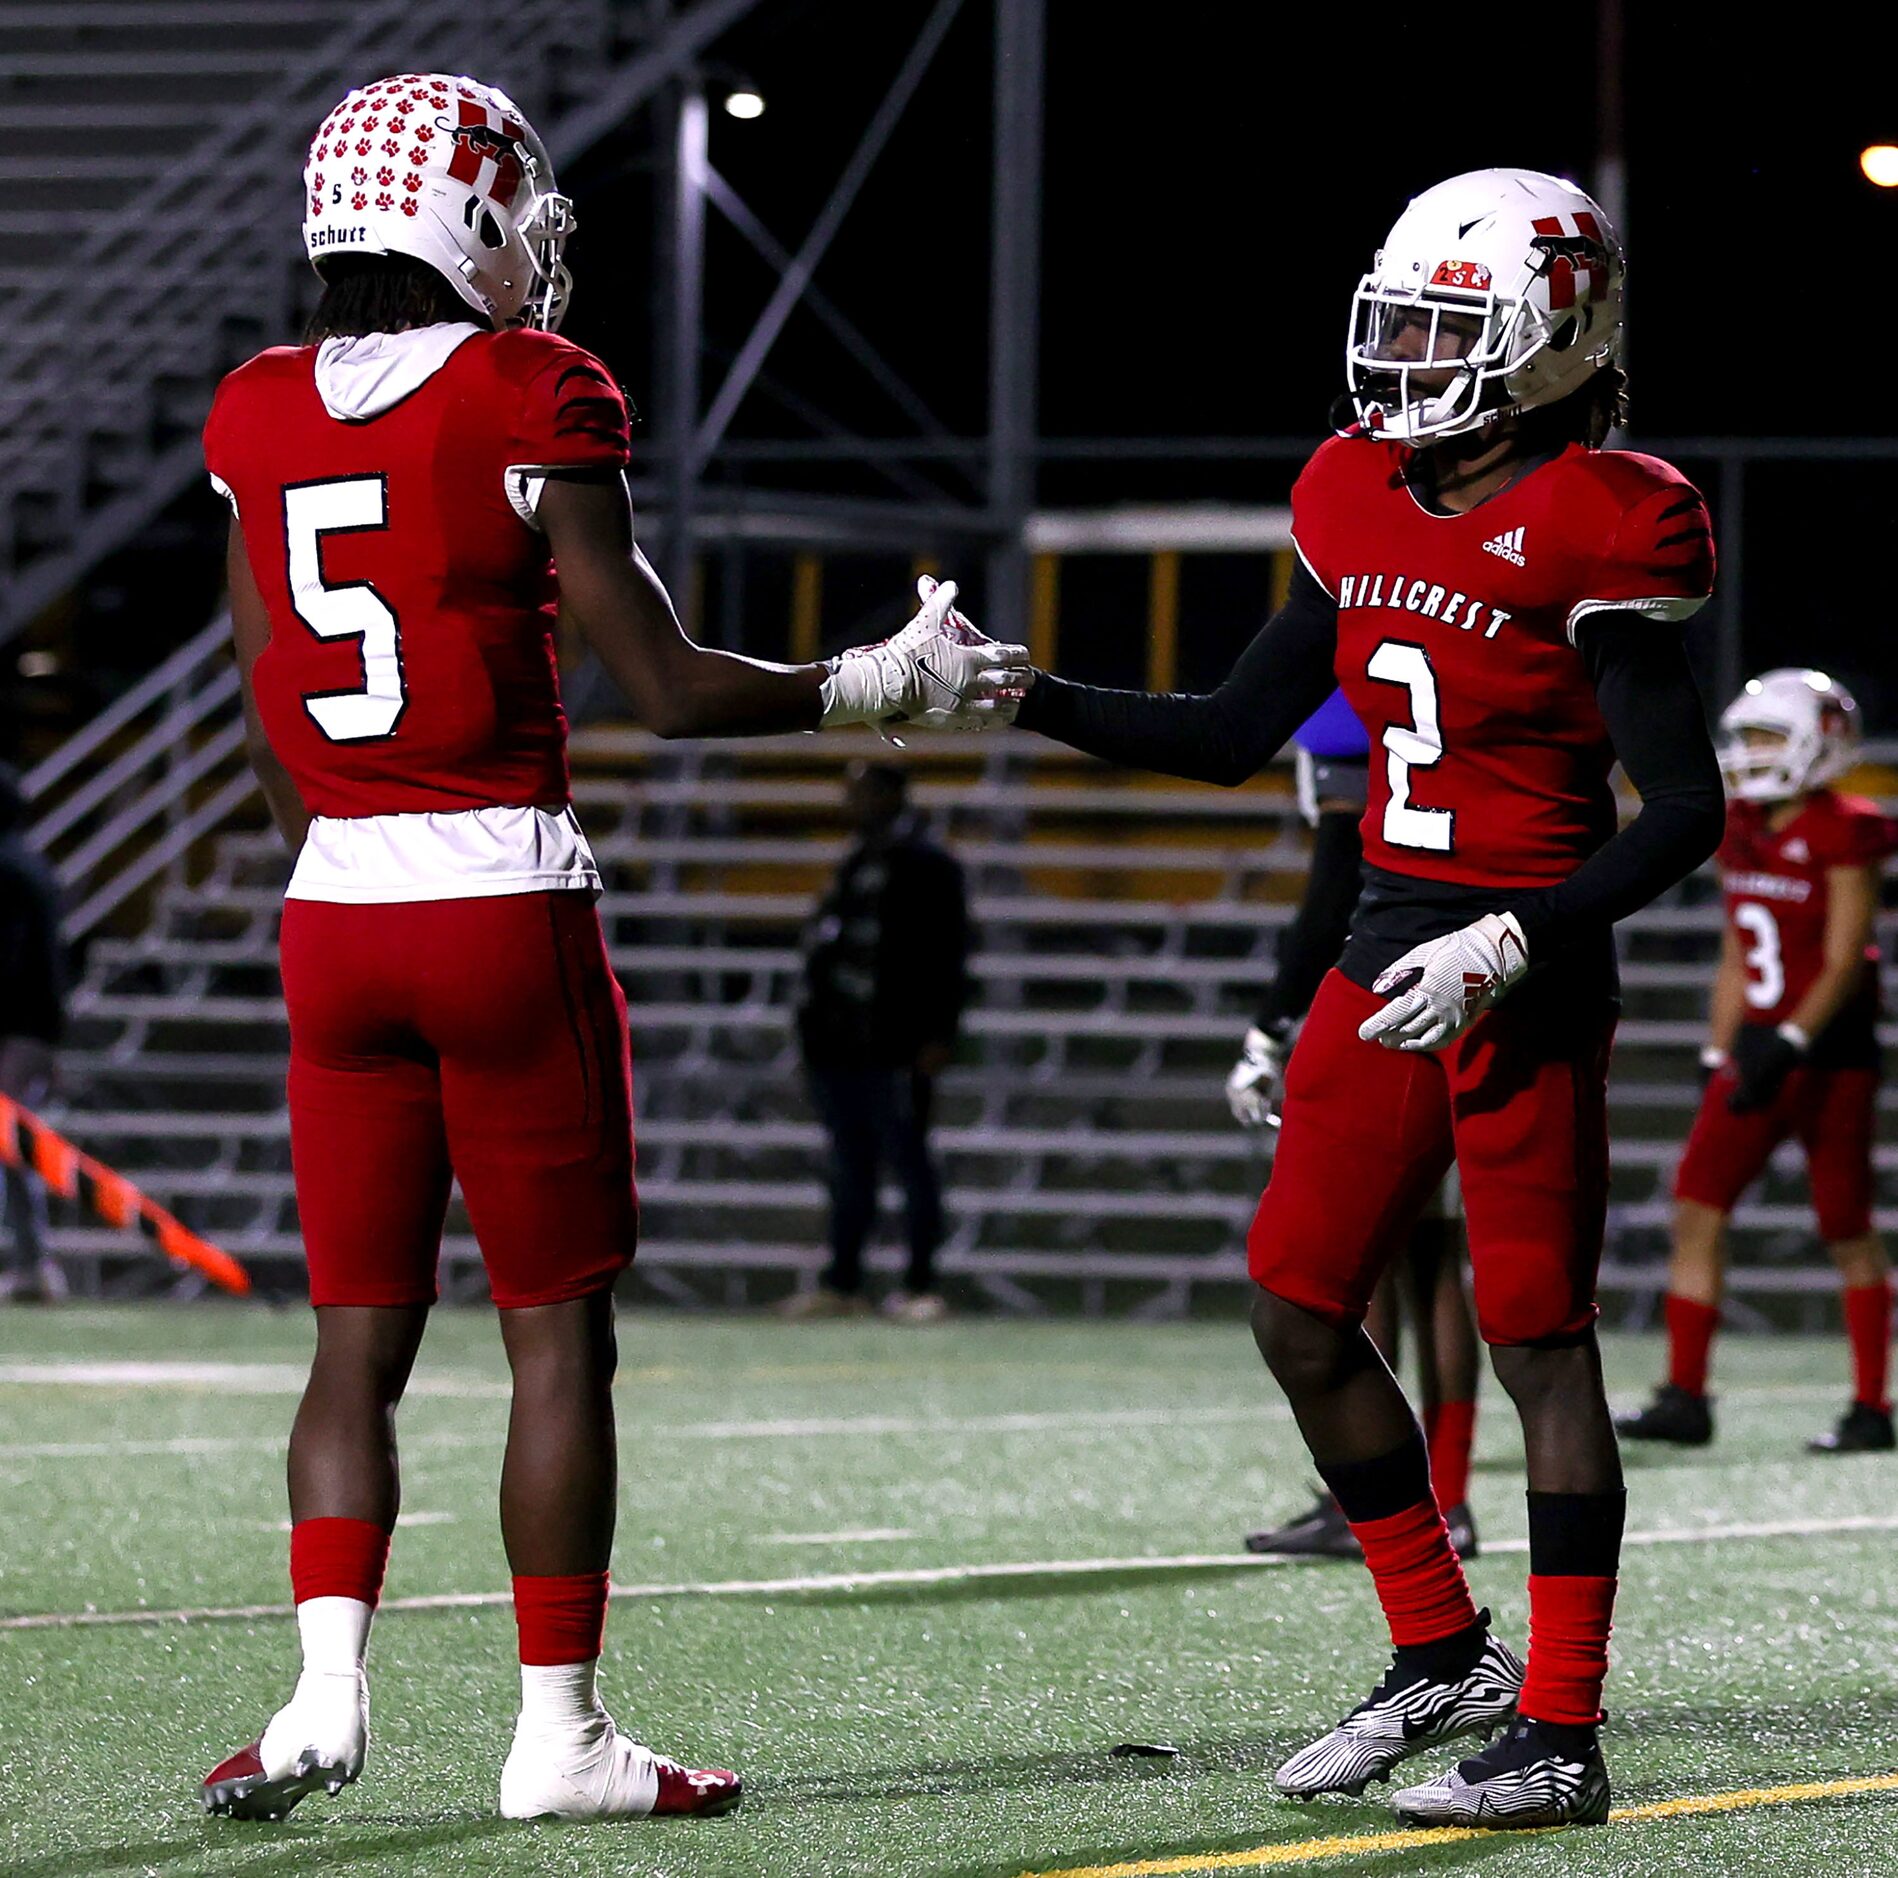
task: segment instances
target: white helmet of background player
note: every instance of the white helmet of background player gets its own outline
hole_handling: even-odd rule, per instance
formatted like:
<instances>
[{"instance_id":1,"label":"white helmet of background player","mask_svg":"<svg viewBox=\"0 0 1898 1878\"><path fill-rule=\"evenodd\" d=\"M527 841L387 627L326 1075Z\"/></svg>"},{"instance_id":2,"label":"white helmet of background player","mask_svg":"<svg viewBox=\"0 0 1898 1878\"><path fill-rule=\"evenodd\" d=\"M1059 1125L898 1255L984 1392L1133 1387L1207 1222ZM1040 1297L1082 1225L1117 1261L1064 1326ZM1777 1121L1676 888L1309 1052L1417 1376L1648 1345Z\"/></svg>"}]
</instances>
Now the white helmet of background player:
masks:
<instances>
[{"instance_id":1,"label":"white helmet of background player","mask_svg":"<svg viewBox=\"0 0 1898 1878\"><path fill-rule=\"evenodd\" d=\"M1358 423L1376 436L1417 444L1475 432L1496 419L1562 399L1620 357L1623 305L1623 259L1618 240L1598 204L1572 183L1533 171L1501 168L1469 172L1416 196L1396 222L1356 291L1346 357L1348 390Z\"/></svg>"},{"instance_id":2,"label":"white helmet of background player","mask_svg":"<svg viewBox=\"0 0 1898 1878\"><path fill-rule=\"evenodd\" d=\"M1823 671L1781 667L1753 678L1721 715L1717 750L1730 794L1744 801L1783 801L1824 784L1852 767L1860 735L1860 710L1848 691ZM1775 741L1750 741L1748 733L1769 733Z\"/></svg>"},{"instance_id":3,"label":"white helmet of background player","mask_svg":"<svg viewBox=\"0 0 1898 1878\"><path fill-rule=\"evenodd\" d=\"M561 254L575 223L570 203L556 189L549 153L525 117L502 91L464 77L426 73L393 77L351 92L323 121L306 160L305 242L313 266L340 254L405 255L439 272L470 307L502 327L520 324L556 329L571 285Z\"/></svg>"}]
</instances>

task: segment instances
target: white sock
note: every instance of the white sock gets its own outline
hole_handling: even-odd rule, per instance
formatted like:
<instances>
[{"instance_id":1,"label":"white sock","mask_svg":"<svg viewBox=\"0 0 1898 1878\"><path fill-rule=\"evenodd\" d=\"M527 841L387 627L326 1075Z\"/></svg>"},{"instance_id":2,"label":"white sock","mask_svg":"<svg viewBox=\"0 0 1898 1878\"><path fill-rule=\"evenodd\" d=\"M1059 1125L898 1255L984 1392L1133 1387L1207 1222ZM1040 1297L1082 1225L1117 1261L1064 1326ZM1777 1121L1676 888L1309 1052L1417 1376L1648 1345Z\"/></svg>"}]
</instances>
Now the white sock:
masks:
<instances>
[{"instance_id":1,"label":"white sock","mask_svg":"<svg viewBox=\"0 0 1898 1878\"><path fill-rule=\"evenodd\" d=\"M305 1675L354 1675L363 1667L374 1607L365 1601L341 1596L325 1596L307 1599L295 1607Z\"/></svg>"},{"instance_id":2,"label":"white sock","mask_svg":"<svg viewBox=\"0 0 1898 1878\"><path fill-rule=\"evenodd\" d=\"M576 1663L556 1665L521 1665L522 1701L520 1718L522 1726L537 1730L564 1730L591 1724L605 1714L596 1689L598 1658Z\"/></svg>"}]
</instances>

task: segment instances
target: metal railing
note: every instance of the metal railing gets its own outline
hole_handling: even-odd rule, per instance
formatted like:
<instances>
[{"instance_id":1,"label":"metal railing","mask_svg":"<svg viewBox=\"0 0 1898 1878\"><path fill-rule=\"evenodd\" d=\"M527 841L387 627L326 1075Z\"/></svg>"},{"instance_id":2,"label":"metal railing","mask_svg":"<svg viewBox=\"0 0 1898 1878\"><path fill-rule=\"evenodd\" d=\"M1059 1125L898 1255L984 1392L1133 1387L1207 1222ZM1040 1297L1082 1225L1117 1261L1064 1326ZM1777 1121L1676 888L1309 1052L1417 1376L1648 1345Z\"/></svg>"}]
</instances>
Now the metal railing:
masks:
<instances>
[{"instance_id":1,"label":"metal railing","mask_svg":"<svg viewBox=\"0 0 1898 1878\"><path fill-rule=\"evenodd\" d=\"M224 827L256 791L256 781L243 757L244 734L236 666L230 655L230 621L226 614L206 627L23 777L22 784L33 818L29 838L51 862L69 909L64 926L69 940L83 940L153 878L184 863L194 844Z\"/></svg>"},{"instance_id":2,"label":"metal railing","mask_svg":"<svg viewBox=\"0 0 1898 1878\"><path fill-rule=\"evenodd\" d=\"M530 7L489 0L363 0L339 12L336 30L210 122L193 148L168 162L123 208L89 220L52 272L0 289L0 424L9 440L0 478L0 622L16 626L58 593L91 558L171 500L197 468L196 430L218 374L255 342L267 343L289 329L301 272L285 232L299 223L300 169L309 133L342 91L388 69L464 66L504 72L526 107L554 122L565 104L600 88L607 70L613 0L540 0Z\"/></svg>"}]
</instances>

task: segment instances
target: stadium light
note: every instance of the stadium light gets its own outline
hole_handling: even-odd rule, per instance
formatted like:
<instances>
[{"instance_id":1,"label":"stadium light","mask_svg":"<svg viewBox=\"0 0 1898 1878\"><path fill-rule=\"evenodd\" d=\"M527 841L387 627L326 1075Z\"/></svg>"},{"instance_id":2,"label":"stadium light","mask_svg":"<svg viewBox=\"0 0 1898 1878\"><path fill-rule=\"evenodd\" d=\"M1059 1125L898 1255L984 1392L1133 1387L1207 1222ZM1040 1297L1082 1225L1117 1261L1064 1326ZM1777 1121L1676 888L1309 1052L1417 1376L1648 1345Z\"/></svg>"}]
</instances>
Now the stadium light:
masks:
<instances>
[{"instance_id":1,"label":"stadium light","mask_svg":"<svg viewBox=\"0 0 1898 1878\"><path fill-rule=\"evenodd\" d=\"M730 91L724 99L724 109L731 117L742 120L751 120L763 116L766 106L763 96L755 90L741 87ZM1894 151L1894 156L1898 156L1898 151Z\"/></svg>"},{"instance_id":2,"label":"stadium light","mask_svg":"<svg viewBox=\"0 0 1898 1878\"><path fill-rule=\"evenodd\" d=\"M1860 167L1865 177L1875 185L1884 188L1898 187L1898 145L1886 143L1868 146L1860 153Z\"/></svg>"}]
</instances>

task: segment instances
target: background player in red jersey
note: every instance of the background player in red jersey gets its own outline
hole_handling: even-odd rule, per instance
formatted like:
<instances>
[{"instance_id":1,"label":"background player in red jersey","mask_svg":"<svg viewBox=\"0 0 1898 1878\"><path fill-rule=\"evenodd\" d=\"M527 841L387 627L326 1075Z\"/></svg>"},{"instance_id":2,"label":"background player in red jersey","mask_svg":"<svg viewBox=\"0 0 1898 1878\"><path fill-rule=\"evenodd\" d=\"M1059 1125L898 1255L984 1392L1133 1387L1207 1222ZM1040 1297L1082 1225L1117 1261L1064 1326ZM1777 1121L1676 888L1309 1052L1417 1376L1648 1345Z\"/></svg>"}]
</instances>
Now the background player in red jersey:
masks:
<instances>
[{"instance_id":1,"label":"background player in red jersey","mask_svg":"<svg viewBox=\"0 0 1898 1878\"><path fill-rule=\"evenodd\" d=\"M1354 425L1314 454L1292 496L1299 567L1288 600L1213 694L1161 696L1090 689L1038 674L991 673L998 698L1023 691L1017 722L1114 762L1236 785L1269 760L1336 682L1366 725L1374 745L1364 893L1342 959L1320 988L1290 1065L1277 1163L1250 1236L1255 1335L1366 1555L1396 1646L1391 1669L1368 1700L1278 1772L1284 1793L1356 1792L1423 1748L1512 1722L1500 1742L1394 1801L1400 1814L1429 1822L1537 1825L1605 1820L1610 1789L1597 1735L1625 1498L1593 1328L1607 1185L1606 1068L1617 1008L1611 924L1690 872L1719 840L1721 781L1679 628L1712 587L1712 536L1700 495L1665 462L1600 448L1622 411L1620 248L1597 206L1575 186L1529 171L1489 170L1451 179L1410 204L1357 290L1347 357ZM1527 1448L1531 1634L1527 1672L1475 1608L1431 1491L1426 1444L1403 1395L1361 1328L1371 1290L1453 1158L1462 1174L1478 1321L1521 1419ZM1644 803L1619 833L1608 773L1619 756Z\"/></svg>"},{"instance_id":2,"label":"background player in red jersey","mask_svg":"<svg viewBox=\"0 0 1898 1878\"><path fill-rule=\"evenodd\" d=\"M223 382L205 431L206 462L234 506L227 570L253 762L295 862L282 926L282 966L291 1031L290 1132L318 1346L290 1442L291 1564L304 1669L289 1704L203 1783L210 1811L279 1818L310 1792L355 1780L367 1746L366 1646L399 1502L393 1418L427 1321L451 1176L457 1177L483 1254L514 1383L500 1504L521 1646L522 1709L499 1792L504 1815L598 1818L727 1811L741 1796L736 1775L685 1769L619 1733L596 1693L616 1508L611 1286L633 1255L637 1228L626 1013L593 905L600 877L572 812L552 628L558 601L648 726L664 736L743 734L891 720L980 725L983 707L964 708L974 673L1002 656L943 625L954 589L925 582L923 612L893 640L819 665L777 667L696 647L635 544L623 473L628 454L624 399L600 362L553 334L569 287L561 252L574 220L538 137L504 94L460 77L392 77L347 96L319 129L307 165L306 246L326 287L305 345L265 351Z\"/></svg>"},{"instance_id":3,"label":"background player in red jersey","mask_svg":"<svg viewBox=\"0 0 1898 1878\"><path fill-rule=\"evenodd\" d=\"M1815 1453L1854 1453L1895 1447L1887 1380L1892 1301L1889 1262L1872 1224L1874 1134L1879 1073L1879 954L1873 938L1881 862L1898 848L1898 826L1872 803L1826 786L1853 763L1858 737L1858 707L1841 686L1821 672L1781 668L1751 680L1721 718L1721 758L1731 798L1726 838L1719 855L1726 914L1703 1065L1711 1072L1677 1175L1674 1241L1666 1298L1670 1374L1649 1405L1616 1423L1625 1437L1702 1446L1714 1433L1706 1379L1723 1290L1727 1222L1733 1207L1781 1142L1797 1135L1806 1155L1820 1233L1840 1273L1853 1376L1853 1400L1835 1429L1808 1443Z\"/></svg>"}]
</instances>

